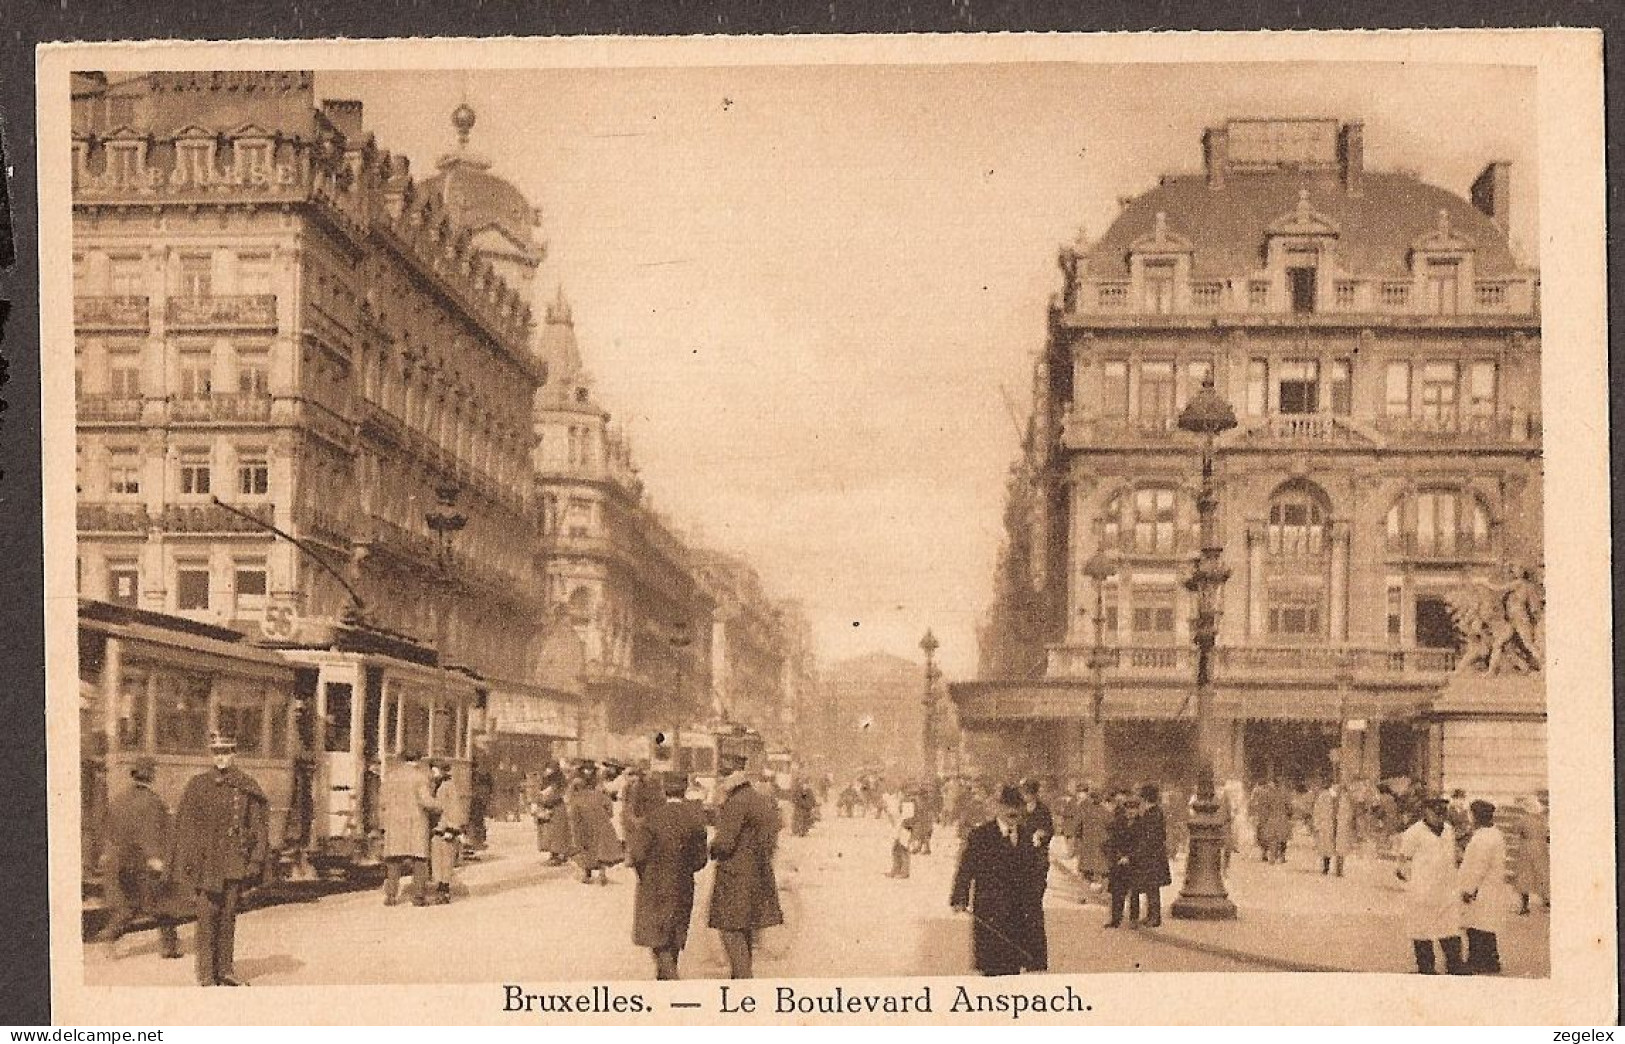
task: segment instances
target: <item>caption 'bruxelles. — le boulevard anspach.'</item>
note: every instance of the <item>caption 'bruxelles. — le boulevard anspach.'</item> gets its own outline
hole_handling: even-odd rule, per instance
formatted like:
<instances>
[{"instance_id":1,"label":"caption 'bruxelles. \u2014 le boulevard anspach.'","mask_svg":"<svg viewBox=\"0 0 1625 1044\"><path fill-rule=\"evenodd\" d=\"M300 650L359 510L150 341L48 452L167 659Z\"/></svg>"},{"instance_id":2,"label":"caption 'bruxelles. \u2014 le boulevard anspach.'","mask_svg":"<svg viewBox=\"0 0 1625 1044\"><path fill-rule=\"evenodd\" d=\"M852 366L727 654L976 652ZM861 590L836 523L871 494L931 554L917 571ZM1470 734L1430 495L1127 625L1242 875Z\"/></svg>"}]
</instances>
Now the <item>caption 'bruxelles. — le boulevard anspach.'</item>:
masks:
<instances>
[{"instance_id":1,"label":"caption 'bruxelles. \u2014 le boulevard anspach.'","mask_svg":"<svg viewBox=\"0 0 1625 1044\"><path fill-rule=\"evenodd\" d=\"M931 986L922 986L917 993L855 993L838 986L826 993L806 993L787 986L774 986L772 1006L766 1008L753 992L740 992L738 986L721 985L714 1011L723 1015L784 1014L874 1015L879 1014L933 1014L940 1010L961 1014L1003 1014L1016 1021L1026 1014L1084 1013L1093 1009L1069 984L1059 993L1037 991L988 993L956 986L947 1009L938 1009ZM503 986L503 1012L541 1014L641 1014L656 1011L658 1006L640 993L617 994L607 986L595 986L585 993L529 993L516 984Z\"/></svg>"}]
</instances>

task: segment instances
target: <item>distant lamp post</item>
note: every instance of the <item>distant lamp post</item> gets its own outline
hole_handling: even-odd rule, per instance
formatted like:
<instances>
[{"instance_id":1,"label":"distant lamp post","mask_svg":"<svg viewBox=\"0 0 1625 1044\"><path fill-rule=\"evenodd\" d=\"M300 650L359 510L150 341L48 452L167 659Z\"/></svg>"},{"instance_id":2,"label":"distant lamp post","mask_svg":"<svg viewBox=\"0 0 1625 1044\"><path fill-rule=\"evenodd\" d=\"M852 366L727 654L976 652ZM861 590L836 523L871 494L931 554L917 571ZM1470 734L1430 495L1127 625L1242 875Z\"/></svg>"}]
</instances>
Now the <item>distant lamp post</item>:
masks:
<instances>
[{"instance_id":1,"label":"distant lamp post","mask_svg":"<svg viewBox=\"0 0 1625 1044\"><path fill-rule=\"evenodd\" d=\"M436 559L440 597L436 602L436 657L439 670L439 699L443 708L448 702L448 668L449 622L452 594L452 544L455 537L467 524L468 518L455 510L460 490L455 484L444 483L436 487L436 506L425 515L425 522L436 538Z\"/></svg>"},{"instance_id":2,"label":"distant lamp post","mask_svg":"<svg viewBox=\"0 0 1625 1044\"><path fill-rule=\"evenodd\" d=\"M936 741L935 732L937 671L934 660L935 654L941 645L929 628L918 645L925 656L925 688L923 702L924 711L922 725L922 763L925 779L935 778L936 773Z\"/></svg>"},{"instance_id":3,"label":"distant lamp post","mask_svg":"<svg viewBox=\"0 0 1625 1044\"><path fill-rule=\"evenodd\" d=\"M1093 685L1093 700L1092 715L1094 723L1098 726L1102 722L1105 697L1103 674L1105 668L1111 665L1112 655L1106 645L1104 603L1104 584L1117 573L1117 567L1111 556L1101 549L1091 556L1083 567L1083 575L1092 583L1095 603L1093 619L1094 641L1088 659Z\"/></svg>"},{"instance_id":4,"label":"distant lamp post","mask_svg":"<svg viewBox=\"0 0 1625 1044\"><path fill-rule=\"evenodd\" d=\"M1222 562L1223 548L1217 526L1218 499L1213 479L1216 436L1237 426L1233 408L1217 395L1211 374L1179 415L1178 427L1202 437L1201 484L1196 500L1201 544L1200 552L1185 586L1197 596L1197 608L1191 622L1196 655L1197 788L1189 822L1189 849L1183 890L1170 909L1173 916L1184 919L1213 920L1234 919L1237 909L1227 896L1222 878L1223 823L1215 782L1211 663L1221 611L1218 594L1231 573Z\"/></svg>"}]
</instances>

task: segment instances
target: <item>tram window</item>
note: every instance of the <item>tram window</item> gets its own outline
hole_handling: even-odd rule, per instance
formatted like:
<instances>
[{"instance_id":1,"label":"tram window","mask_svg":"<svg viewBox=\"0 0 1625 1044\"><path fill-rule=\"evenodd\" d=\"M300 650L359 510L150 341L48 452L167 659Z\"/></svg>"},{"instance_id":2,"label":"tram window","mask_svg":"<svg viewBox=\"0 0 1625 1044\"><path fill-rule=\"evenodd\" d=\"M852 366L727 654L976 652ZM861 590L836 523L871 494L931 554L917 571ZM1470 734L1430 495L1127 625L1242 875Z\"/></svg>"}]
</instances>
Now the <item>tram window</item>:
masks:
<instances>
[{"instance_id":1,"label":"tram window","mask_svg":"<svg viewBox=\"0 0 1625 1044\"><path fill-rule=\"evenodd\" d=\"M351 748L352 686L345 683L327 683L326 688L326 712L324 750L328 752L348 752Z\"/></svg>"},{"instance_id":2,"label":"tram window","mask_svg":"<svg viewBox=\"0 0 1625 1044\"><path fill-rule=\"evenodd\" d=\"M160 693L157 711L157 750L162 753L198 754L205 749L208 729L208 708L212 682L206 675L178 674L160 677Z\"/></svg>"},{"instance_id":3,"label":"tram window","mask_svg":"<svg viewBox=\"0 0 1625 1044\"><path fill-rule=\"evenodd\" d=\"M219 731L235 737L239 754L256 755L262 752L264 716L264 695L260 689L230 685L222 686L217 711Z\"/></svg>"},{"instance_id":4,"label":"tram window","mask_svg":"<svg viewBox=\"0 0 1625 1044\"><path fill-rule=\"evenodd\" d=\"M137 751L146 749L148 693L147 688L148 680L145 673L126 671L120 681L118 715L118 740L120 751Z\"/></svg>"},{"instance_id":5,"label":"tram window","mask_svg":"<svg viewBox=\"0 0 1625 1044\"><path fill-rule=\"evenodd\" d=\"M404 717L402 724L402 750L422 753L428 751L429 733L429 709L426 704L411 700L404 700L402 710Z\"/></svg>"},{"instance_id":6,"label":"tram window","mask_svg":"<svg viewBox=\"0 0 1625 1044\"><path fill-rule=\"evenodd\" d=\"M272 757L283 757L287 752L288 719L289 720L287 696L281 692L268 689L265 694L265 706L269 722L269 737L266 754Z\"/></svg>"}]
</instances>

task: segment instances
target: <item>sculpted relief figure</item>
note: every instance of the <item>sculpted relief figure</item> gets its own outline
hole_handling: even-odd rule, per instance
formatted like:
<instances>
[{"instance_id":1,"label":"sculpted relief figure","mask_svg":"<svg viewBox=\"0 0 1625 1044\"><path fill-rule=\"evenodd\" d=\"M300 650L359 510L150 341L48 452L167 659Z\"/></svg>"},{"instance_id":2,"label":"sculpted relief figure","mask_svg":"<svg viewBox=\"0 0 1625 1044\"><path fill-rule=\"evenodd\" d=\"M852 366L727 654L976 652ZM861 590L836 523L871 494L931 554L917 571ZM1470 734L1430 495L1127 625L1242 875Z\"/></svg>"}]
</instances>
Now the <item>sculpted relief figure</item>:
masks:
<instances>
[{"instance_id":1,"label":"sculpted relief figure","mask_svg":"<svg viewBox=\"0 0 1625 1044\"><path fill-rule=\"evenodd\" d=\"M1539 571L1508 565L1504 580L1497 584L1480 581L1465 585L1450 596L1451 615L1465 642L1457 669L1482 671L1493 674L1532 672L1542 670L1544 651L1544 589Z\"/></svg>"}]
</instances>

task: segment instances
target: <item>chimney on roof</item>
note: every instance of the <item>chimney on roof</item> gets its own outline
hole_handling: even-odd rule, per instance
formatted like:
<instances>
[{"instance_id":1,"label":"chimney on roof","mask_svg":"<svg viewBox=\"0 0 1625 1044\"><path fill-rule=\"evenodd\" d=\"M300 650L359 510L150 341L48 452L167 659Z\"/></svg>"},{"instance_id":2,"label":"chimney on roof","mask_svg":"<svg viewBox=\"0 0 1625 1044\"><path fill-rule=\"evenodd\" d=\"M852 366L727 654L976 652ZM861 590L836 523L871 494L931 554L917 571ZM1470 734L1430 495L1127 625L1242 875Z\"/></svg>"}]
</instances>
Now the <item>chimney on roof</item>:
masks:
<instances>
[{"instance_id":1,"label":"chimney on roof","mask_svg":"<svg viewBox=\"0 0 1625 1044\"><path fill-rule=\"evenodd\" d=\"M1364 163L1363 134L1363 123L1359 121L1349 121L1340 128L1338 142L1338 153L1343 189L1350 195L1361 195Z\"/></svg>"},{"instance_id":2,"label":"chimney on roof","mask_svg":"<svg viewBox=\"0 0 1625 1044\"><path fill-rule=\"evenodd\" d=\"M359 144L363 136L363 103L358 100L329 99L322 102L321 107L323 113L332 124L353 144Z\"/></svg>"},{"instance_id":3,"label":"chimney on roof","mask_svg":"<svg viewBox=\"0 0 1625 1044\"><path fill-rule=\"evenodd\" d=\"M1225 180L1225 175L1229 159L1229 136L1228 127L1216 127L1205 130L1202 140L1207 181L1209 189L1223 189Z\"/></svg>"},{"instance_id":4,"label":"chimney on roof","mask_svg":"<svg viewBox=\"0 0 1625 1044\"><path fill-rule=\"evenodd\" d=\"M1488 164L1473 183L1470 190L1470 199L1474 206L1491 219L1494 224L1505 232L1510 228L1510 163L1506 161L1494 161Z\"/></svg>"}]
</instances>

